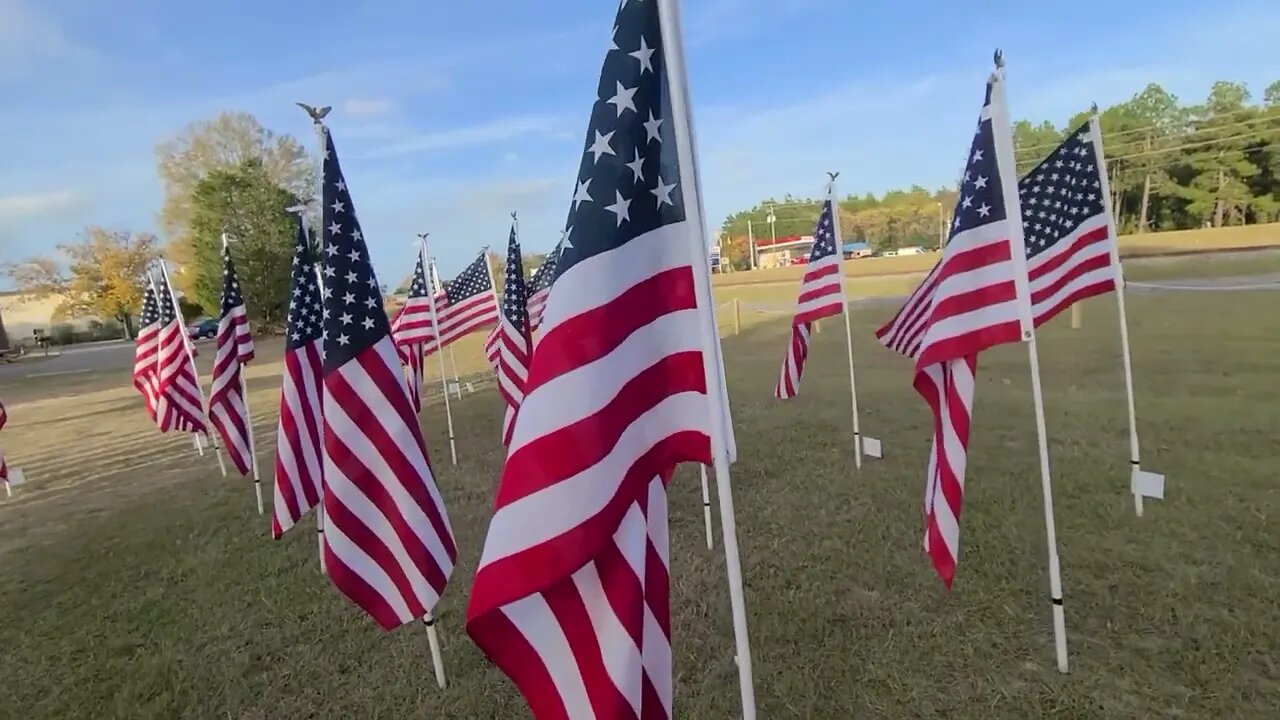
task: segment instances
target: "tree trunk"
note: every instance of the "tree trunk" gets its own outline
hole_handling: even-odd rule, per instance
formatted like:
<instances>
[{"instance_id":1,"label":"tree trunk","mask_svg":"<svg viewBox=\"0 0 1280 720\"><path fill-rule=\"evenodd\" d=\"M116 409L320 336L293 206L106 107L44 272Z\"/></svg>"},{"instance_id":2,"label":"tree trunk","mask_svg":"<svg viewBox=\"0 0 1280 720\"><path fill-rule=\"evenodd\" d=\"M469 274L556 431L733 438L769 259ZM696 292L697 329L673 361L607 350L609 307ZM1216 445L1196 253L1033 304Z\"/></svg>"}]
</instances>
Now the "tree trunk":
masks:
<instances>
[{"instance_id":1,"label":"tree trunk","mask_svg":"<svg viewBox=\"0 0 1280 720\"><path fill-rule=\"evenodd\" d=\"M1142 233L1146 231L1148 222L1149 203L1151 183L1151 174L1147 173L1144 179L1140 210L1140 215L1137 233Z\"/></svg>"},{"instance_id":2,"label":"tree trunk","mask_svg":"<svg viewBox=\"0 0 1280 720\"><path fill-rule=\"evenodd\" d=\"M1214 221L1214 227L1222 227L1223 225L1226 208L1226 203L1223 194L1225 183L1225 173L1221 168L1218 172L1218 188L1215 202Z\"/></svg>"}]
</instances>

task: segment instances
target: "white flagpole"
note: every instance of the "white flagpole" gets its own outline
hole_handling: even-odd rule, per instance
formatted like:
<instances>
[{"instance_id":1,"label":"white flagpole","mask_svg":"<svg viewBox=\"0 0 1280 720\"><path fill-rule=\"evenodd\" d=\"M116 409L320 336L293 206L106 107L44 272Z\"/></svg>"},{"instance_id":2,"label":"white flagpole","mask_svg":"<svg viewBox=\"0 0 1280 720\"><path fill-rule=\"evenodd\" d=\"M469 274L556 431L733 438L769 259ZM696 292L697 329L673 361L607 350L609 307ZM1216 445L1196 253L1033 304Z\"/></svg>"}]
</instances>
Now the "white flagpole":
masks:
<instances>
[{"instance_id":1,"label":"white flagpole","mask_svg":"<svg viewBox=\"0 0 1280 720\"><path fill-rule=\"evenodd\" d=\"M245 417L251 464L254 482L254 488L257 510L260 516L264 514L264 506L261 483L259 463L256 451L256 441L254 435L253 423L250 411L247 386L244 376L245 366L240 363L239 381L242 401L245 409ZM221 238L225 250L228 244L227 234L223 233ZM239 363L238 356L235 362Z\"/></svg>"},{"instance_id":2,"label":"white flagpole","mask_svg":"<svg viewBox=\"0 0 1280 720\"><path fill-rule=\"evenodd\" d=\"M1032 318L1025 245L1010 122L1005 95L1003 61L1001 54L996 52L990 111L1003 195L1010 235L1011 253L1015 268L1015 283L1020 309L1020 319L1023 337L1027 344L1038 442L1039 461L1042 486L1056 658L1059 671L1066 674L1069 669L1062 584L1058 554L1047 434L1035 331Z\"/></svg>"},{"instance_id":3,"label":"white flagpole","mask_svg":"<svg viewBox=\"0 0 1280 720\"><path fill-rule=\"evenodd\" d=\"M1133 476L1140 471L1140 446L1136 423L1135 400L1125 298L1125 284L1122 267L1118 251L1117 234L1103 147L1103 137L1096 108L1090 119L1090 134L1093 139L1096 165L1099 171L1102 197L1108 224L1111 261L1115 274L1115 290L1118 308L1124 377L1125 382L1129 433L1131 486L1135 512L1138 517L1144 516L1144 496L1133 480Z\"/></svg>"},{"instance_id":4,"label":"white flagpole","mask_svg":"<svg viewBox=\"0 0 1280 720\"><path fill-rule=\"evenodd\" d=\"M696 298L701 312L704 368L711 428L711 452L716 479L729 586L743 720L756 720L753 671L730 471L730 461L735 452L725 386L711 287L709 265L706 260L707 239L698 186L696 158L684 62L678 0L657 0L671 103L670 121L677 142L679 167L686 169L680 189L688 224L692 230L689 240L690 260L694 269Z\"/></svg>"},{"instance_id":5,"label":"white flagpole","mask_svg":"<svg viewBox=\"0 0 1280 720\"><path fill-rule=\"evenodd\" d=\"M845 273L842 237L839 225L839 211L835 190L835 182L839 173L829 173L830 179L827 190L828 200L832 207L832 220L835 249L839 259L838 266L842 304L842 312L846 333L846 344L851 394L851 404L855 452L855 467L860 470L862 465L863 443L860 426L856 387L850 314L845 286Z\"/></svg>"},{"instance_id":6,"label":"white flagpole","mask_svg":"<svg viewBox=\"0 0 1280 720\"><path fill-rule=\"evenodd\" d=\"M428 283L427 293L437 358L441 378L444 402L447 420L447 426L451 457L453 465L457 465L456 443L450 405L448 383L444 365L443 350L441 343L441 330L439 324L435 299L436 289L440 287L434 263L428 260L427 239L428 233L419 233L419 260L423 264L425 273L432 282Z\"/></svg>"},{"instance_id":7,"label":"white flagpole","mask_svg":"<svg viewBox=\"0 0 1280 720\"><path fill-rule=\"evenodd\" d=\"M458 399L462 398L460 379L456 362L456 357L452 343L448 347L451 365L453 370L454 384ZM435 287L443 289L443 285L440 278L435 262L434 257L429 257L430 267L431 279ZM448 385L446 381L444 388L447 395L448 393ZM443 379L444 377L444 368L441 364L441 373Z\"/></svg>"},{"instance_id":8,"label":"white flagpole","mask_svg":"<svg viewBox=\"0 0 1280 720\"><path fill-rule=\"evenodd\" d=\"M440 644L436 628L437 620L429 610L423 618L423 623L426 629L435 676L440 689L447 689L447 683Z\"/></svg>"},{"instance_id":9,"label":"white flagpole","mask_svg":"<svg viewBox=\"0 0 1280 720\"><path fill-rule=\"evenodd\" d=\"M710 550L714 548L714 538L713 534L711 504L706 465L699 464L704 519L707 549Z\"/></svg>"},{"instance_id":10,"label":"white flagpole","mask_svg":"<svg viewBox=\"0 0 1280 720\"><path fill-rule=\"evenodd\" d=\"M179 327L184 349L195 374L195 384L200 395L200 401L201 409L204 415L206 434L210 423L206 396L200 381L198 367L195 363L192 342L187 333L185 321L174 291L172 283L167 271L167 263L162 259L159 263L164 281L167 287ZM220 445L213 440L213 436L209 435L210 441L215 453L222 476L226 477L227 473Z\"/></svg>"}]
</instances>

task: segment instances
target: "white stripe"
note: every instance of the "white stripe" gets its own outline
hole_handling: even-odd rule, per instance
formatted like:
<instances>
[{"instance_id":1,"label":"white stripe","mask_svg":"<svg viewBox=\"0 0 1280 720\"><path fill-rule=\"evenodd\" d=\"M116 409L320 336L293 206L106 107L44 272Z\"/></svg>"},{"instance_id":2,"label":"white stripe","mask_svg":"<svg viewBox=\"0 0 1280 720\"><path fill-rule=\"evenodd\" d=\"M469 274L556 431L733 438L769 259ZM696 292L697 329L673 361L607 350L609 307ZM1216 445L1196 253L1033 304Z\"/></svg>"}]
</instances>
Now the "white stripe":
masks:
<instances>
[{"instance_id":1,"label":"white stripe","mask_svg":"<svg viewBox=\"0 0 1280 720\"><path fill-rule=\"evenodd\" d=\"M600 462L578 474L504 506L494 514L480 563L481 567L559 536L598 514L618 489L618 481L636 461L659 441L679 430L689 429L708 433L708 407L704 393L687 392L669 396L633 421L624 431L610 452ZM522 426L527 427L529 423L523 419L529 406L528 399L521 410Z\"/></svg>"},{"instance_id":2,"label":"white stripe","mask_svg":"<svg viewBox=\"0 0 1280 720\"><path fill-rule=\"evenodd\" d=\"M374 559L357 543L351 540L343 531L340 524L330 521L327 516L324 531L324 542L335 556L355 574L371 587L392 609L403 624L416 620L408 605L395 584L390 577Z\"/></svg>"},{"instance_id":3,"label":"white stripe","mask_svg":"<svg viewBox=\"0 0 1280 720\"><path fill-rule=\"evenodd\" d=\"M592 627L592 634L599 647L604 668L620 694L624 696L638 716L642 694L642 660L640 650L614 611L605 593L595 562L590 562L573 574L572 579L580 595ZM643 520L639 515L638 509L634 504L613 539L621 549L626 551L625 544L634 547L636 538L627 536L626 542L619 542L625 529L633 537L638 531L640 542L645 538ZM634 510L635 520L629 520Z\"/></svg>"},{"instance_id":4,"label":"white stripe","mask_svg":"<svg viewBox=\"0 0 1280 720\"><path fill-rule=\"evenodd\" d=\"M500 610L530 645L543 664L566 710L567 717L571 720L597 720L590 703L581 673L558 619L552 612L543 596L539 593L518 600L503 606Z\"/></svg>"},{"instance_id":5,"label":"white stripe","mask_svg":"<svg viewBox=\"0 0 1280 720\"><path fill-rule=\"evenodd\" d=\"M672 717L673 694L672 651L670 641L646 602L645 620L642 637L644 669L662 702L668 718ZM669 571L669 538L668 511L666 491L659 477L650 482L647 517L647 534L657 553Z\"/></svg>"}]
</instances>

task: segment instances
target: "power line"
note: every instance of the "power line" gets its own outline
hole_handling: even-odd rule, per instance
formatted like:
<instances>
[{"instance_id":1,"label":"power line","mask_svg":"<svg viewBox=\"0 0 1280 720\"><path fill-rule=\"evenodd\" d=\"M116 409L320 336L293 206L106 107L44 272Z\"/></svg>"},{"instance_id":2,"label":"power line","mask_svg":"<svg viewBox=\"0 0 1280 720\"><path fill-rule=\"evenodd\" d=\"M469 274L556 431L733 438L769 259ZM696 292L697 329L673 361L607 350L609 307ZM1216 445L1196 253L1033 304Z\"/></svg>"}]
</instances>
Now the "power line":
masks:
<instances>
[{"instance_id":1,"label":"power line","mask_svg":"<svg viewBox=\"0 0 1280 720\"><path fill-rule=\"evenodd\" d=\"M1110 138L1112 139L1137 133L1145 133L1163 129L1168 131L1169 125L1161 123L1155 123L1148 125L1110 133L1104 133L1104 139ZM1213 115L1210 119L1215 120L1227 118L1246 113L1262 112L1265 116L1247 122L1265 121L1273 118L1266 115L1267 109L1256 106L1250 106L1241 109ZM1056 148L1060 141L1023 148L1017 148L1018 152L1048 149ZM1180 122L1171 123L1175 127L1192 125L1197 121L1188 119ZM1187 131L1186 135L1208 129L1215 129L1229 126L1218 126L1211 128L1200 127Z\"/></svg>"}]
</instances>

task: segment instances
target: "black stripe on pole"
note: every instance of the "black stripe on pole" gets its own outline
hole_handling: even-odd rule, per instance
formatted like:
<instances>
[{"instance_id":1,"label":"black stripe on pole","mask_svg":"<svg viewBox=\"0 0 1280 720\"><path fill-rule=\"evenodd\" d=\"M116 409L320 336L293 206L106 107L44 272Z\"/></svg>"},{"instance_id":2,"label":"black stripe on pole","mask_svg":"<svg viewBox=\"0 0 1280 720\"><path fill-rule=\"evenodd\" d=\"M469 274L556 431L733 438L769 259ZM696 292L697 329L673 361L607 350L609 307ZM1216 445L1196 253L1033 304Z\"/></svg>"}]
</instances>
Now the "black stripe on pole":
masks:
<instances>
[{"instance_id":1,"label":"black stripe on pole","mask_svg":"<svg viewBox=\"0 0 1280 720\"><path fill-rule=\"evenodd\" d=\"M1059 606L1063 606L1063 599L1059 597L1060 598L1051 598L1052 604Z\"/></svg>"}]
</instances>

